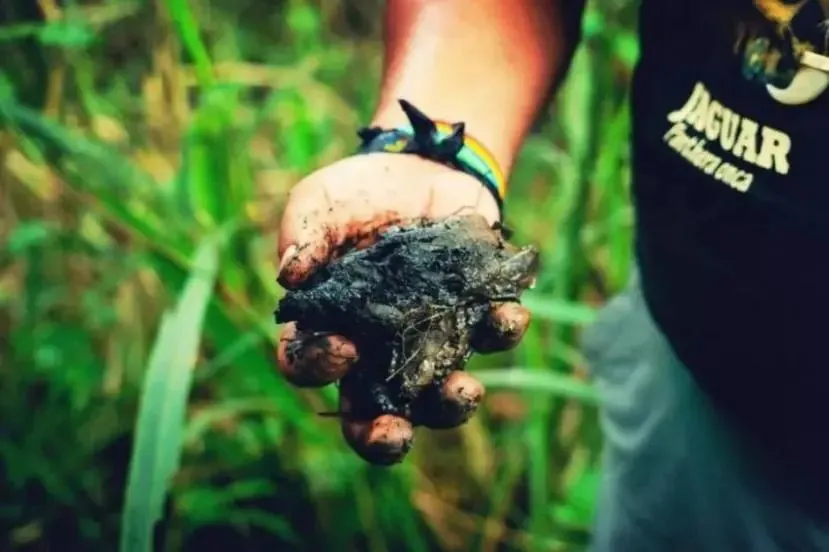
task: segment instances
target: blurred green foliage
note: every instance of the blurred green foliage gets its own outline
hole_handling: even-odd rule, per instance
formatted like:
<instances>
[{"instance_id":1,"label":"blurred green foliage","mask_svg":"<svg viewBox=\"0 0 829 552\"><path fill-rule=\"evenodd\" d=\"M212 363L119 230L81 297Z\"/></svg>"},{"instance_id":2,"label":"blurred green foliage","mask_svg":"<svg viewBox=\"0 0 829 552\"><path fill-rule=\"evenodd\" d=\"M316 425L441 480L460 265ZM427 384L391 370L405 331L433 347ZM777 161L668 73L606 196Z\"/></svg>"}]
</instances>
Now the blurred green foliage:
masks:
<instances>
[{"instance_id":1,"label":"blurred green foliage","mask_svg":"<svg viewBox=\"0 0 829 552\"><path fill-rule=\"evenodd\" d=\"M577 348L578 330L592 319L594 308L623 285L629 269L632 216L628 200L628 137L627 82L637 53L631 2L610 0L590 5L582 44L564 87L528 139L512 181L508 217L518 243L534 242L542 248L544 269L529 303L535 322L523 345L514 352L474 359L471 367L490 389L481 415L460 430L418 433L418 445L405 464L389 469L368 467L344 446L336 421L316 415L333 407L334 390L296 391L273 370L276 334L271 313L280 294L274 272L275 230L287 189L306 173L350 153L357 144L355 129L367 122L378 89L380 0L155 0L9 1L0 10L0 461L0 550L115 550L121 542L141 551L141 539L155 539L155 550L312 550L421 551L582 550L588 539L597 485L600 436L592 391ZM161 522L147 534L156 514Z\"/></svg>"}]
</instances>

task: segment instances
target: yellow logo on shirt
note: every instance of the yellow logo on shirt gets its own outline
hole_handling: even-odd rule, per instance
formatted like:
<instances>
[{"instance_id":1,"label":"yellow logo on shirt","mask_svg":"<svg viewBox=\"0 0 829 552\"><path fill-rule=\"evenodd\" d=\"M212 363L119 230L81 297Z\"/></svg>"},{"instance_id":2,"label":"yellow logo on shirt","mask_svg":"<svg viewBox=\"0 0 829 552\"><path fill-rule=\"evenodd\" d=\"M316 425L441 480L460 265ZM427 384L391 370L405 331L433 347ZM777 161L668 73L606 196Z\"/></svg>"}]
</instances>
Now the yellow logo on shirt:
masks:
<instances>
[{"instance_id":1,"label":"yellow logo on shirt","mask_svg":"<svg viewBox=\"0 0 829 552\"><path fill-rule=\"evenodd\" d=\"M782 131L759 123L735 111L714 98L703 83L698 82L683 106L667 115L667 119L672 125L663 137L663 141L673 150L702 172L740 192L748 191L754 179L754 173L745 169L746 165L775 172L781 175L789 174L790 166L788 156L792 146L791 138Z\"/></svg>"}]
</instances>

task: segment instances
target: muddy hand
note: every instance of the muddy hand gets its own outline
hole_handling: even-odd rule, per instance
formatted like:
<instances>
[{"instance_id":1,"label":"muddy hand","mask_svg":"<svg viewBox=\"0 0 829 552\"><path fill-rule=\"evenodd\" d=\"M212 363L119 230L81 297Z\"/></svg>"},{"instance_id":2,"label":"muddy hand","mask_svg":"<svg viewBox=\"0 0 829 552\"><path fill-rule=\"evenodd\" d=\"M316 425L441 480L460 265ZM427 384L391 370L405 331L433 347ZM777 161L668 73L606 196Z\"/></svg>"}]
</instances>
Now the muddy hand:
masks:
<instances>
[{"instance_id":1,"label":"muddy hand","mask_svg":"<svg viewBox=\"0 0 829 552\"><path fill-rule=\"evenodd\" d=\"M351 248L370 246L380 231L391 225L423 217L437 218L458 214L480 213L491 223L498 219L498 211L494 200L476 179L442 165L408 155L378 153L347 158L312 174L293 188L283 214L279 235L279 283L289 289L297 287L318 268ZM359 352L346 338L325 333L325 327L299 333L294 323L283 326L278 352L279 367L289 381L303 387L323 386L342 378L359 357ZM521 305L505 303L495 306L475 337L474 347L483 353L507 349L518 343L530 318ZM410 433L411 423L395 417L382 416L369 422L344 421L343 432L351 446L364 457L371 457L376 447L398 450L401 458L409 448L398 439L391 447L388 436ZM387 452L378 456L384 458L395 455ZM343 396L344 406L348 406L348 398ZM437 421L426 425L441 426Z\"/></svg>"}]
</instances>

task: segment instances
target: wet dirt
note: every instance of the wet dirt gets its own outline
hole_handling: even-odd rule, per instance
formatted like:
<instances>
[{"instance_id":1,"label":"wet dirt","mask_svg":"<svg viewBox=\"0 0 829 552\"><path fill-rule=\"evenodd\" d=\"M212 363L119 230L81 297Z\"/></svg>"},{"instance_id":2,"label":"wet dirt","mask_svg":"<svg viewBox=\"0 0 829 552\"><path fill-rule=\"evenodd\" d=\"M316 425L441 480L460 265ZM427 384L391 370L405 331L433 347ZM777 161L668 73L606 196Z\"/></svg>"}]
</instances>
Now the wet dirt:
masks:
<instances>
[{"instance_id":1,"label":"wet dirt","mask_svg":"<svg viewBox=\"0 0 829 552\"><path fill-rule=\"evenodd\" d=\"M279 303L276 315L277 323L296 322L299 330L306 332L329 332L345 336L355 344L361 356L342 381L348 387L354 409L349 415L359 419L371 419L384 414L394 414L416 421L438 411L441 389L447 388L449 375L464 368L473 351L472 344L481 338L494 304L519 301L522 293L531 285L537 269L538 253L532 246L518 248L508 243L501 226L491 227L482 216L452 216L438 221L417 221L388 228L367 248L350 251L318 270L299 288L288 292Z\"/></svg>"}]
</instances>

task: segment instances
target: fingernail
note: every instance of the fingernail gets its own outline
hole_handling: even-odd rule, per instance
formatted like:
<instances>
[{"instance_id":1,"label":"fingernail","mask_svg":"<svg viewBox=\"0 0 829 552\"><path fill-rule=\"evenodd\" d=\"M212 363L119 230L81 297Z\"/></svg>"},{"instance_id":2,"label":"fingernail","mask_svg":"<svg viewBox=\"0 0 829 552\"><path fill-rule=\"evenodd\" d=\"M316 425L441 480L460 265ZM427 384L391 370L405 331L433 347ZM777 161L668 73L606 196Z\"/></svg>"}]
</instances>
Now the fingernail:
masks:
<instances>
[{"instance_id":1,"label":"fingernail","mask_svg":"<svg viewBox=\"0 0 829 552\"><path fill-rule=\"evenodd\" d=\"M286 250L281 259L278 269L278 274L281 274L284 269L289 262L295 257L298 249L296 245L290 245Z\"/></svg>"}]
</instances>

